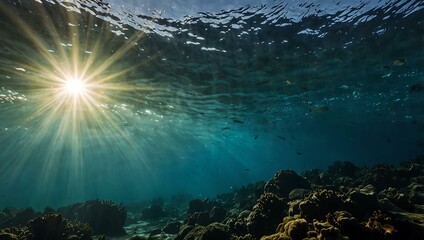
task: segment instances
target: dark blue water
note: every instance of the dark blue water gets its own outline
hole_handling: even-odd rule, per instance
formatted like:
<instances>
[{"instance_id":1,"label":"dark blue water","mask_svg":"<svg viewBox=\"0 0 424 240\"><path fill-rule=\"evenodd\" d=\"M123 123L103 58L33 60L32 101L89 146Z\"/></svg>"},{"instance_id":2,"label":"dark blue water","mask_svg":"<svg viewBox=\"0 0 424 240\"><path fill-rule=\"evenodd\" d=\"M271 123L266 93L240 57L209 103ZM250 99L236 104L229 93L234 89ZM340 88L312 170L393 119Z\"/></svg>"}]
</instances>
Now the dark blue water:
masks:
<instances>
[{"instance_id":1,"label":"dark blue water","mask_svg":"<svg viewBox=\"0 0 424 240\"><path fill-rule=\"evenodd\" d=\"M220 1L206 4L201 1L92 1L86 0L64 1L1 0L0 8L0 207L10 206L43 208L48 205L55 207L96 198L132 203L155 197L168 197L182 193L198 197L212 196L255 181L267 179L280 169L290 168L299 172L312 168L325 168L335 160L348 160L358 165L381 163L395 164L424 152L424 1L307 1Z\"/></svg>"}]
</instances>

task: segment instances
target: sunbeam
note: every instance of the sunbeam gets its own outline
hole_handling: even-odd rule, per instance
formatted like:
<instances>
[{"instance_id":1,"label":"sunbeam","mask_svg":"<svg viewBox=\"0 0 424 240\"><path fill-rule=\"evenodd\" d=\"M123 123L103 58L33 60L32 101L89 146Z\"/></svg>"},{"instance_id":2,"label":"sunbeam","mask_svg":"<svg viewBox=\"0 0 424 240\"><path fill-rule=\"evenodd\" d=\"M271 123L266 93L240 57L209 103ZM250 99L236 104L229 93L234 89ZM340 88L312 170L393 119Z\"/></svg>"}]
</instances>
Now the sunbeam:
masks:
<instances>
[{"instance_id":1,"label":"sunbeam","mask_svg":"<svg viewBox=\"0 0 424 240\"><path fill-rule=\"evenodd\" d=\"M133 81L128 78L128 73L139 67L141 62L128 66L120 64L121 59L129 55L143 38L143 33L137 31L121 37L128 38L123 45L113 44L113 39L118 37L110 30L114 27L90 14L81 15L74 8L64 5L59 12L51 12L41 4L34 3L37 7L37 14L44 16L41 26L28 22L24 16L15 16L13 11L0 3L0 13L9 18L11 23L19 30L22 43L13 43L20 58L1 57L0 61L8 63L0 66L17 66L11 69L2 67L0 71L7 72L16 79L15 87L21 88L33 108L26 110L28 118L18 120L17 126L30 126L35 130L27 134L27 143L24 151L17 151L18 145L8 150L16 152L15 166L5 165L1 167L3 171L15 171L16 175L30 164L31 156L37 155L40 148L49 148L42 158L44 172L38 185L40 189L48 183L56 181L56 175L47 173L53 169L58 170L67 166L68 183L83 178L84 170L88 158L85 149L89 146L113 147L115 152L125 159L131 158L125 154L142 155L136 141L121 128L127 120L113 108L122 104L119 100L119 96L128 91L141 93L155 89L147 86L129 84ZM69 195L80 193L84 190L69 188ZM140 164L148 171L148 164L133 161L132 164ZM105 138L106 135L115 137ZM127 149L132 149L129 154Z\"/></svg>"}]
</instances>

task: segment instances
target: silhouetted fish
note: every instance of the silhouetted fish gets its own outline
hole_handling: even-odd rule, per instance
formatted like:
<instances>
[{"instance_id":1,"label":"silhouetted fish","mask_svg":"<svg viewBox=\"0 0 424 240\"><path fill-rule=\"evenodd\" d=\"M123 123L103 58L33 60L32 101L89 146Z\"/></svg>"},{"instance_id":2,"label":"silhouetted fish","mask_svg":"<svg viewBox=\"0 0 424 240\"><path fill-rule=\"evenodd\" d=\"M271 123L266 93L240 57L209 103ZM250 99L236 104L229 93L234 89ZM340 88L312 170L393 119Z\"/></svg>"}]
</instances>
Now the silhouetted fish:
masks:
<instances>
[{"instance_id":1,"label":"silhouetted fish","mask_svg":"<svg viewBox=\"0 0 424 240\"><path fill-rule=\"evenodd\" d=\"M245 171L250 171L250 169L249 168L245 168Z\"/></svg>"},{"instance_id":2,"label":"silhouetted fish","mask_svg":"<svg viewBox=\"0 0 424 240\"><path fill-rule=\"evenodd\" d=\"M411 84L411 88L410 86L409 92L419 92L424 91L424 84L420 83L416 83L412 85Z\"/></svg>"},{"instance_id":3,"label":"silhouetted fish","mask_svg":"<svg viewBox=\"0 0 424 240\"><path fill-rule=\"evenodd\" d=\"M225 127L220 130L228 130L232 128L229 127Z\"/></svg>"},{"instance_id":4,"label":"silhouetted fish","mask_svg":"<svg viewBox=\"0 0 424 240\"><path fill-rule=\"evenodd\" d=\"M407 61L406 59L402 58L398 59L397 59L393 62L393 66L400 66L404 65Z\"/></svg>"},{"instance_id":5,"label":"silhouetted fish","mask_svg":"<svg viewBox=\"0 0 424 240\"><path fill-rule=\"evenodd\" d=\"M276 136L279 138L283 140L286 140L286 138L281 136Z\"/></svg>"},{"instance_id":6,"label":"silhouetted fish","mask_svg":"<svg viewBox=\"0 0 424 240\"><path fill-rule=\"evenodd\" d=\"M298 152L295 154L299 155L302 155L302 152Z\"/></svg>"},{"instance_id":7,"label":"silhouetted fish","mask_svg":"<svg viewBox=\"0 0 424 240\"><path fill-rule=\"evenodd\" d=\"M240 120L236 119L232 120L235 122L233 123L243 124L244 122Z\"/></svg>"},{"instance_id":8,"label":"silhouetted fish","mask_svg":"<svg viewBox=\"0 0 424 240\"><path fill-rule=\"evenodd\" d=\"M255 141L258 137L258 135L257 135L254 137Z\"/></svg>"}]
</instances>

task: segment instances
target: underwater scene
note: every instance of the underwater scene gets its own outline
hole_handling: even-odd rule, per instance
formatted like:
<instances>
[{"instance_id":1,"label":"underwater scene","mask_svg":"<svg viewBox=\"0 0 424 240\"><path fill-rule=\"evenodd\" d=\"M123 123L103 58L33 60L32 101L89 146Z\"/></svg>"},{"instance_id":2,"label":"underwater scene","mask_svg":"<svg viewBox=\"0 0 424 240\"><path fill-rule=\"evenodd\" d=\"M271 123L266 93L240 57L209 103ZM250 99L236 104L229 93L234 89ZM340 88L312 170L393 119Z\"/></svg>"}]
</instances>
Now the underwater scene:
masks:
<instances>
[{"instance_id":1,"label":"underwater scene","mask_svg":"<svg viewBox=\"0 0 424 240\"><path fill-rule=\"evenodd\" d=\"M242 240L329 240L424 239L424 0L371 0L367 1L337 0L303 1L279 0L186 0L0 0L0 240L109 239Z\"/></svg>"}]
</instances>

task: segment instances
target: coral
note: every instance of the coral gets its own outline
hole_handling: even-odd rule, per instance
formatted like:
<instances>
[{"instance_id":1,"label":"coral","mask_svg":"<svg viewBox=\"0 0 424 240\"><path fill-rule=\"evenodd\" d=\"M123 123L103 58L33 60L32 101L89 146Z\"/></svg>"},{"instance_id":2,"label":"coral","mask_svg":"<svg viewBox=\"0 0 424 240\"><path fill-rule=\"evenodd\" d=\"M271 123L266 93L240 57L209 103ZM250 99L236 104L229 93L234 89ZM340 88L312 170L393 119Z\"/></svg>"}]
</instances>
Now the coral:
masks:
<instances>
[{"instance_id":1,"label":"coral","mask_svg":"<svg viewBox=\"0 0 424 240\"><path fill-rule=\"evenodd\" d=\"M309 196L302 201L299 202L298 206L301 216L309 221L316 219L321 220L326 218L327 213L332 213L336 211L343 210L350 210L351 204L346 201L347 197L344 194L330 190L323 189L325 190L316 190L312 192Z\"/></svg>"},{"instance_id":2,"label":"coral","mask_svg":"<svg viewBox=\"0 0 424 240\"><path fill-rule=\"evenodd\" d=\"M282 233L277 233L270 235L261 237L260 240L292 240L291 238L286 235Z\"/></svg>"},{"instance_id":3,"label":"coral","mask_svg":"<svg viewBox=\"0 0 424 240\"><path fill-rule=\"evenodd\" d=\"M312 190L307 189L303 189L297 188L290 191L289 195L289 199L292 200L305 198L303 197L308 196L311 191Z\"/></svg>"},{"instance_id":4,"label":"coral","mask_svg":"<svg viewBox=\"0 0 424 240\"><path fill-rule=\"evenodd\" d=\"M69 206L57 209L57 212L61 214L65 217L72 220L77 220L88 224L92 227L95 234L118 235L122 235L126 233L123 228L125 221L127 213L123 206L117 205L110 201L92 200L94 201L88 201L84 203L79 203Z\"/></svg>"},{"instance_id":5,"label":"coral","mask_svg":"<svg viewBox=\"0 0 424 240\"><path fill-rule=\"evenodd\" d=\"M36 213L32 208L19 209L13 208L5 208L1 214L0 217L0 228L6 228L25 224L30 220L38 216L40 216L40 213Z\"/></svg>"},{"instance_id":6,"label":"coral","mask_svg":"<svg viewBox=\"0 0 424 240\"><path fill-rule=\"evenodd\" d=\"M162 229L164 233L171 234L177 234L181 225L181 223L179 222L172 222L170 223L169 223Z\"/></svg>"},{"instance_id":7,"label":"coral","mask_svg":"<svg viewBox=\"0 0 424 240\"><path fill-rule=\"evenodd\" d=\"M217 240L215 239L224 240L228 240L230 239L230 235L229 231L228 226L225 225L220 223L214 223L210 224L201 230L200 237L197 239L202 240Z\"/></svg>"},{"instance_id":8,"label":"coral","mask_svg":"<svg viewBox=\"0 0 424 240\"><path fill-rule=\"evenodd\" d=\"M370 217L366 223L363 223L371 236L374 236L371 238L378 239L391 239L393 235L396 231L391 223L391 218L387 216L387 215L380 211L375 211L371 217Z\"/></svg>"},{"instance_id":9,"label":"coral","mask_svg":"<svg viewBox=\"0 0 424 240\"><path fill-rule=\"evenodd\" d=\"M302 218L298 219L295 219L288 222L284 225L284 233L288 236L293 240L300 240L306 237L307 236L308 228L308 224L306 220Z\"/></svg>"},{"instance_id":10,"label":"coral","mask_svg":"<svg viewBox=\"0 0 424 240\"><path fill-rule=\"evenodd\" d=\"M253 210L250 214L247 219L247 226L249 233L255 236L261 236L274 233L277 226L285 214L287 209L287 204L285 200L279 197L272 193L264 193L258 200L256 205L253 208Z\"/></svg>"},{"instance_id":11,"label":"coral","mask_svg":"<svg viewBox=\"0 0 424 240\"><path fill-rule=\"evenodd\" d=\"M359 170L360 169L351 162L349 161L340 162L342 161L335 161L333 164L328 167L328 174L333 178L331 179L336 179L341 177L345 177L354 178Z\"/></svg>"},{"instance_id":12,"label":"coral","mask_svg":"<svg viewBox=\"0 0 424 240\"><path fill-rule=\"evenodd\" d=\"M267 182L264 188L265 192L273 193L277 195L279 197L288 197L288 196L290 192L291 191L296 188L306 189L310 189L311 187L310 183L305 179L298 175L292 170L281 170L274 175L272 179Z\"/></svg>"},{"instance_id":13,"label":"coral","mask_svg":"<svg viewBox=\"0 0 424 240\"><path fill-rule=\"evenodd\" d=\"M77 221L71 222L65 219L61 216L57 214L49 214L32 220L28 222L28 229L34 239L57 240L64 239L62 240L68 239L72 237L72 239L87 240L91 239L92 229L86 224L81 223Z\"/></svg>"},{"instance_id":14,"label":"coral","mask_svg":"<svg viewBox=\"0 0 424 240\"><path fill-rule=\"evenodd\" d=\"M87 224L84 224L77 221L69 221L61 216L57 214L48 214L34 219L29 221L25 226L19 227L9 228L0 230L0 239L39 240L37 239L50 240L66 240L70 239L79 240L91 240L92 230Z\"/></svg>"},{"instance_id":15,"label":"coral","mask_svg":"<svg viewBox=\"0 0 424 240\"><path fill-rule=\"evenodd\" d=\"M329 228L322 228L317 238L319 240L349 240L349 238L341 234L339 229L335 227L331 226L327 227Z\"/></svg>"},{"instance_id":16,"label":"coral","mask_svg":"<svg viewBox=\"0 0 424 240\"><path fill-rule=\"evenodd\" d=\"M166 215L164 210L163 210L162 206L154 204L146 208L142 209L142 219L157 219L162 217Z\"/></svg>"},{"instance_id":17,"label":"coral","mask_svg":"<svg viewBox=\"0 0 424 240\"><path fill-rule=\"evenodd\" d=\"M187 212L190 214L192 214L196 212L201 212L208 211L210 208L210 206L208 202L208 199L202 200L198 199L194 199L189 202L189 207Z\"/></svg>"},{"instance_id":18,"label":"coral","mask_svg":"<svg viewBox=\"0 0 424 240\"><path fill-rule=\"evenodd\" d=\"M181 226L178 232L178 233L174 239L175 240L184 240L185 238L191 230L193 230L194 227L189 225L185 225Z\"/></svg>"},{"instance_id":19,"label":"coral","mask_svg":"<svg viewBox=\"0 0 424 240\"><path fill-rule=\"evenodd\" d=\"M181 238L175 238L175 240L179 239L186 240L199 240L205 227L203 226L196 226L189 231L185 237Z\"/></svg>"}]
</instances>

